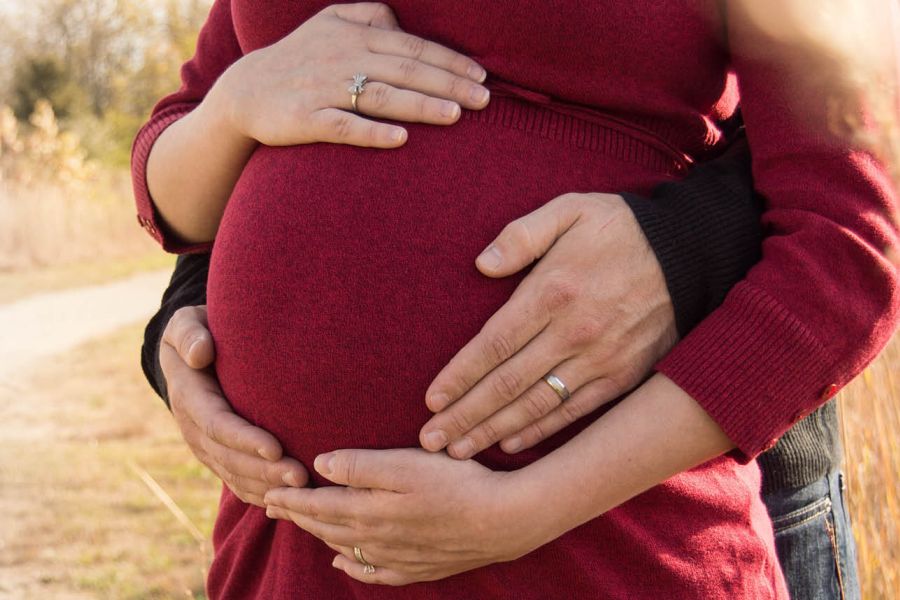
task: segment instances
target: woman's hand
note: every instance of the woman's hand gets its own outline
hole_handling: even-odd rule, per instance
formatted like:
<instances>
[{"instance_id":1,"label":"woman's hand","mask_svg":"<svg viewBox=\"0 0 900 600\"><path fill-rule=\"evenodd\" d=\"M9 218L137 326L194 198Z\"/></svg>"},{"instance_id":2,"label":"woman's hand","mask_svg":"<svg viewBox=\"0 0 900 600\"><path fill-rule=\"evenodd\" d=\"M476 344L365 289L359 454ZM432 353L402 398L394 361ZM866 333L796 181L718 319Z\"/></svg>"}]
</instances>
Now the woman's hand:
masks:
<instances>
[{"instance_id":1,"label":"woman's hand","mask_svg":"<svg viewBox=\"0 0 900 600\"><path fill-rule=\"evenodd\" d=\"M420 431L421 446L434 452L448 446L449 455L463 460L499 441L507 453L528 448L639 384L656 362L674 345L677 337L673 309L661 268L628 206L620 196L605 194L566 194L508 225L476 261L481 272L492 277L506 277L541 259L507 302L437 376L426 393L426 404L437 413ZM549 372L557 376L572 394L566 401L542 378Z\"/></svg>"},{"instance_id":2,"label":"woman's hand","mask_svg":"<svg viewBox=\"0 0 900 600\"><path fill-rule=\"evenodd\" d=\"M552 516L523 485L516 473L493 472L473 461L456 461L442 453L434 454L416 449L392 450L340 450L317 457L314 464L317 471L340 487L333 486L314 489L277 488L266 493L267 513L270 517L289 520L322 540L339 553L332 564L355 579L368 583L399 585L439 579L492 563L513 560L556 537L560 532L549 521ZM359 547L366 561L376 566L374 573L366 573L354 555L353 546Z\"/></svg>"},{"instance_id":3,"label":"woman's hand","mask_svg":"<svg viewBox=\"0 0 900 600\"><path fill-rule=\"evenodd\" d=\"M264 495L269 489L286 485L305 486L308 480L307 471L299 461L283 455L281 445L270 433L251 424L235 414L223 395L216 378L208 370L215 357L213 342L207 327L205 306L180 308L168 322L160 347L160 362L166 381L170 406L183 437L194 455L228 486L235 495L245 502L262 507Z\"/></svg>"},{"instance_id":4,"label":"woman's hand","mask_svg":"<svg viewBox=\"0 0 900 600\"><path fill-rule=\"evenodd\" d=\"M461 114L460 105L472 109L484 108L489 98L488 90L477 83L484 80L486 71L473 60L448 48L401 31L390 7L380 3L334 4L324 9L274 45L247 54L228 69L210 92L209 101L218 103L228 117L227 121L243 136L273 146L326 142L376 147L397 147L406 141L406 131L401 127L375 122L352 113L349 88L355 73L364 73L369 80L358 100L358 110L365 115L397 120L445 125L454 123Z\"/></svg>"}]
</instances>

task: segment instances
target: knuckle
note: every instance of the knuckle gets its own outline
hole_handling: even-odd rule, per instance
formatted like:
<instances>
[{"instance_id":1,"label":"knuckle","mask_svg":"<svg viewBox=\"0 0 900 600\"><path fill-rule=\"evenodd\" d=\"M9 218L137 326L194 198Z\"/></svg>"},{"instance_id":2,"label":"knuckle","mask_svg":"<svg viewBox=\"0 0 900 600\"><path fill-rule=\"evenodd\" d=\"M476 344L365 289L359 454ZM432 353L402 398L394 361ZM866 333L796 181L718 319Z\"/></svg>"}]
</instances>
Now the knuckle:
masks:
<instances>
[{"instance_id":1,"label":"knuckle","mask_svg":"<svg viewBox=\"0 0 900 600\"><path fill-rule=\"evenodd\" d=\"M602 325L593 320L588 319L581 321L576 325L566 334L566 338L569 342L579 346L586 345L602 337L604 329Z\"/></svg>"},{"instance_id":2,"label":"knuckle","mask_svg":"<svg viewBox=\"0 0 900 600\"><path fill-rule=\"evenodd\" d=\"M535 421L541 418L554 409L559 402L559 397L551 391L550 394L534 393L528 394L523 400L523 409L530 420Z\"/></svg>"},{"instance_id":3,"label":"knuckle","mask_svg":"<svg viewBox=\"0 0 900 600\"><path fill-rule=\"evenodd\" d=\"M429 110L429 99L426 95L421 95L416 102L416 109L418 116L420 120L424 120L428 115L434 111Z\"/></svg>"},{"instance_id":4,"label":"knuckle","mask_svg":"<svg viewBox=\"0 0 900 600\"><path fill-rule=\"evenodd\" d=\"M485 350L486 357L494 363L502 363L509 359L515 352L515 347L510 338L504 333L497 333L489 336Z\"/></svg>"},{"instance_id":5,"label":"knuckle","mask_svg":"<svg viewBox=\"0 0 900 600\"><path fill-rule=\"evenodd\" d=\"M532 444L543 440L549 437L549 431L544 424L539 421L532 424L522 432L522 438Z\"/></svg>"},{"instance_id":6,"label":"knuckle","mask_svg":"<svg viewBox=\"0 0 900 600\"><path fill-rule=\"evenodd\" d=\"M391 9L388 4L382 3L374 3L372 16L374 20L381 18L382 19L388 19L393 17L393 13Z\"/></svg>"},{"instance_id":7,"label":"knuckle","mask_svg":"<svg viewBox=\"0 0 900 600\"><path fill-rule=\"evenodd\" d=\"M502 437L497 427L490 420L483 422L478 428L478 432L473 435L476 445L476 449L489 446L496 442Z\"/></svg>"},{"instance_id":8,"label":"knuckle","mask_svg":"<svg viewBox=\"0 0 900 600\"><path fill-rule=\"evenodd\" d=\"M420 68L418 61L414 59L407 58L401 60L398 66L403 82L409 83L418 75Z\"/></svg>"},{"instance_id":9,"label":"knuckle","mask_svg":"<svg viewBox=\"0 0 900 600\"><path fill-rule=\"evenodd\" d=\"M583 416L581 408L577 403L569 401L571 402L564 402L560 407L560 414L566 424L572 424Z\"/></svg>"},{"instance_id":10,"label":"knuckle","mask_svg":"<svg viewBox=\"0 0 900 600\"><path fill-rule=\"evenodd\" d=\"M447 87L446 97L450 98L465 99L469 99L468 88L468 84L465 84L463 79L458 77L450 77Z\"/></svg>"},{"instance_id":11,"label":"knuckle","mask_svg":"<svg viewBox=\"0 0 900 600\"><path fill-rule=\"evenodd\" d=\"M372 86L371 97L371 103L376 110L382 110L390 104L390 97L391 95L389 86L384 85Z\"/></svg>"},{"instance_id":12,"label":"knuckle","mask_svg":"<svg viewBox=\"0 0 900 600\"><path fill-rule=\"evenodd\" d=\"M521 219L518 219L509 223L504 229L502 233L503 237L507 238L513 245L525 249L531 255L536 255L536 250L533 236L525 221Z\"/></svg>"},{"instance_id":13,"label":"knuckle","mask_svg":"<svg viewBox=\"0 0 900 600\"><path fill-rule=\"evenodd\" d=\"M470 430L474 424L472 419L465 411L459 410L453 410L448 414L451 427L455 429L455 431L462 433Z\"/></svg>"},{"instance_id":14,"label":"knuckle","mask_svg":"<svg viewBox=\"0 0 900 600\"><path fill-rule=\"evenodd\" d=\"M350 138L352 131L352 119L350 115L336 115L332 122L332 126L335 138L341 141L345 141Z\"/></svg>"},{"instance_id":15,"label":"knuckle","mask_svg":"<svg viewBox=\"0 0 900 600\"><path fill-rule=\"evenodd\" d=\"M490 385L491 389L495 396L508 400L517 397L521 388L521 380L520 376L510 370L503 369L497 372L494 376Z\"/></svg>"},{"instance_id":16,"label":"knuckle","mask_svg":"<svg viewBox=\"0 0 900 600\"><path fill-rule=\"evenodd\" d=\"M541 294L541 302L548 311L554 312L571 305L578 296L578 285L573 281L566 278L556 277L545 284Z\"/></svg>"},{"instance_id":17,"label":"knuckle","mask_svg":"<svg viewBox=\"0 0 900 600\"><path fill-rule=\"evenodd\" d=\"M417 60L421 58L427 48L427 41L419 37L410 35L404 39L403 46L406 52L411 56Z\"/></svg>"},{"instance_id":18,"label":"knuckle","mask_svg":"<svg viewBox=\"0 0 900 600\"><path fill-rule=\"evenodd\" d=\"M355 452L343 453L343 460L341 461L346 479L345 480L349 482L353 482L357 481L358 471L359 467L357 454Z\"/></svg>"}]
</instances>

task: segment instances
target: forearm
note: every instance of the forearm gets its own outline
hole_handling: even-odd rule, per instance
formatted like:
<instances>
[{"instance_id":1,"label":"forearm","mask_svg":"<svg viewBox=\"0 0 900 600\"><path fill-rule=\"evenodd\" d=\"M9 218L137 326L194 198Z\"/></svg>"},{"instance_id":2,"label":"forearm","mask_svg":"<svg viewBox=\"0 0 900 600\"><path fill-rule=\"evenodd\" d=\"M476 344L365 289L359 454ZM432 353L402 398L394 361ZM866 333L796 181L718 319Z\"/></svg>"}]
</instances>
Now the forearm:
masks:
<instances>
[{"instance_id":1,"label":"forearm","mask_svg":"<svg viewBox=\"0 0 900 600\"><path fill-rule=\"evenodd\" d=\"M537 515L552 509L549 534L556 537L606 512L671 477L728 451L734 446L718 426L699 405L665 376L657 374L577 436L552 453L515 474L523 488L523 496L530 498Z\"/></svg>"},{"instance_id":2,"label":"forearm","mask_svg":"<svg viewBox=\"0 0 900 600\"><path fill-rule=\"evenodd\" d=\"M149 156L147 166L147 182L154 204L170 231L186 243L210 242L214 237L228 198L245 165L256 146L256 141L242 134L233 124L228 103L228 92L223 83L224 76L195 109L166 128L155 142Z\"/></svg>"}]
</instances>

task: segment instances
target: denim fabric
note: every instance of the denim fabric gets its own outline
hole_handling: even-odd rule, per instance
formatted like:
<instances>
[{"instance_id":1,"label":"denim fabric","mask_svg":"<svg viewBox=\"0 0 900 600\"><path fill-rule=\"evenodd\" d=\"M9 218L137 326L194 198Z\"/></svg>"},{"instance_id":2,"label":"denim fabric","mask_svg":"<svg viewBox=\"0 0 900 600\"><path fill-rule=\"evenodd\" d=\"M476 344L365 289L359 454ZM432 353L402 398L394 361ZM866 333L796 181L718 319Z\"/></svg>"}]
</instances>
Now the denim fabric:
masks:
<instances>
[{"instance_id":1,"label":"denim fabric","mask_svg":"<svg viewBox=\"0 0 900 600\"><path fill-rule=\"evenodd\" d=\"M844 499L843 473L834 472L820 480L804 487L763 494L763 498L773 522L777 552L793 600L859 600L860 596L857 571L855 544L853 540L849 517Z\"/></svg>"}]
</instances>

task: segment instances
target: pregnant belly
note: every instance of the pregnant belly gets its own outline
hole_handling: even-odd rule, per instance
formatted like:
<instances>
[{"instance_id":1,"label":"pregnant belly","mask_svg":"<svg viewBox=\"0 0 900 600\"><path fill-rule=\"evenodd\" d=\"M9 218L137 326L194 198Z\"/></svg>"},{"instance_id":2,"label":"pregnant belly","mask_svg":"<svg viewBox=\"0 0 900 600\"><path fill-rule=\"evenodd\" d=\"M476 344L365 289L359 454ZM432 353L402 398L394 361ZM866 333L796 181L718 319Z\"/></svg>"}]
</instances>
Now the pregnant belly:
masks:
<instances>
[{"instance_id":1,"label":"pregnant belly","mask_svg":"<svg viewBox=\"0 0 900 600\"><path fill-rule=\"evenodd\" d=\"M326 144L281 148L260 147L249 162L232 196L218 234L210 270L208 294L210 326L217 346L217 374L236 411L275 434L289 453L309 466L316 454L338 448L383 448L417 446L417 432L429 416L423 397L430 381L454 354L509 297L522 276L493 281L477 273L474 258L508 222L567 192L645 190L668 175L654 166L619 159L611 142L591 147L592 136L620 140L620 134L569 117L557 119L561 132L546 129L546 109L530 109L531 119L519 124L508 117L525 105L516 99L495 98L485 114L468 115L452 128L409 125L409 141L403 149L385 151ZM478 457L493 468L515 468L548 450L541 448L509 458L495 448Z\"/></svg>"}]
</instances>

